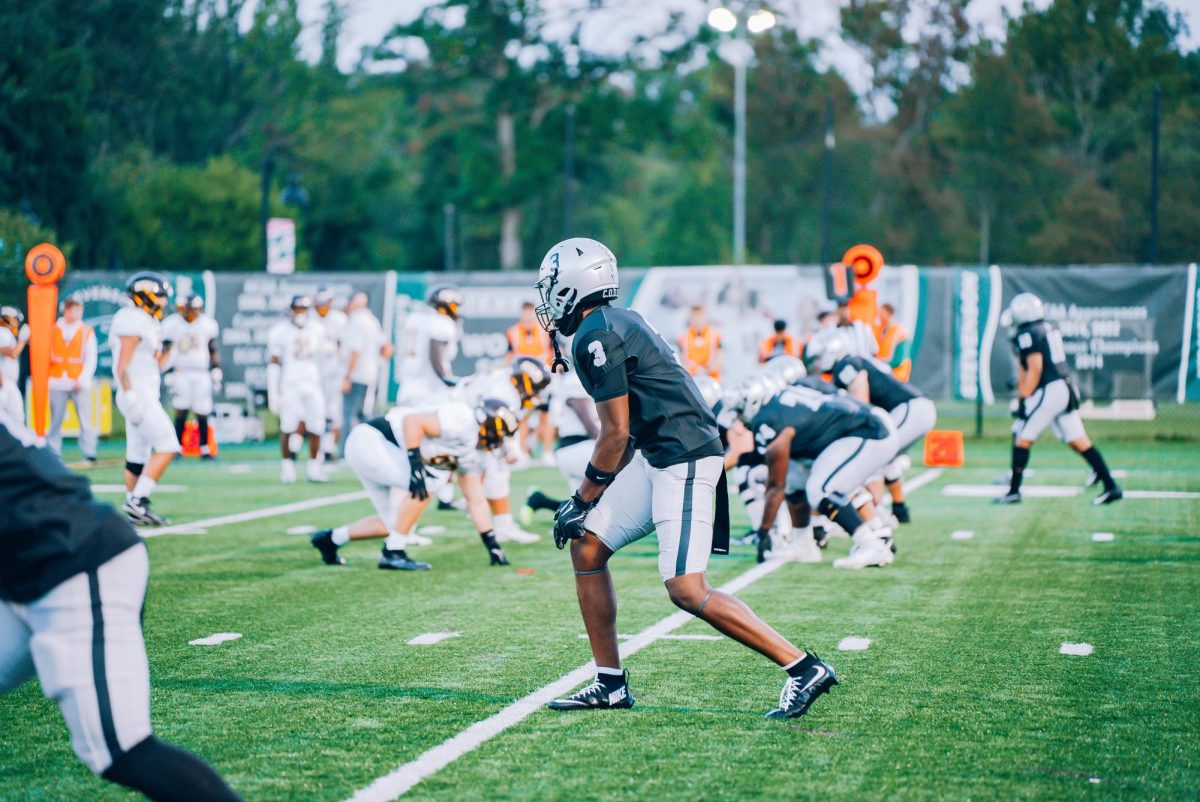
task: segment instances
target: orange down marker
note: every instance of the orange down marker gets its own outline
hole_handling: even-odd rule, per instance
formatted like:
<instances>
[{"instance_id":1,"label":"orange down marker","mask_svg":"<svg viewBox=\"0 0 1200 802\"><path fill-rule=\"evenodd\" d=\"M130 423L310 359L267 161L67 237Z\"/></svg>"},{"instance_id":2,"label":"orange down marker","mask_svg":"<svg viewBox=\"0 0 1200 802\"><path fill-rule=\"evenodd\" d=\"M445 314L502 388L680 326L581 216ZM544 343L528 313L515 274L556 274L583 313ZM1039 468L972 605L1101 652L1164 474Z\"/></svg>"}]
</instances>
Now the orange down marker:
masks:
<instances>
[{"instance_id":1,"label":"orange down marker","mask_svg":"<svg viewBox=\"0 0 1200 802\"><path fill-rule=\"evenodd\" d=\"M26 276L31 283L27 293L27 320L30 330L29 353L32 393L33 430L40 436L44 437L47 430L48 384L53 334L57 316L58 289L57 283L65 273L66 265L65 257L57 247L48 243L41 243L30 250L25 259Z\"/></svg>"},{"instance_id":2,"label":"orange down marker","mask_svg":"<svg viewBox=\"0 0 1200 802\"><path fill-rule=\"evenodd\" d=\"M927 467L963 467L965 459L963 433L956 430L932 430L925 435L924 462Z\"/></svg>"}]
</instances>

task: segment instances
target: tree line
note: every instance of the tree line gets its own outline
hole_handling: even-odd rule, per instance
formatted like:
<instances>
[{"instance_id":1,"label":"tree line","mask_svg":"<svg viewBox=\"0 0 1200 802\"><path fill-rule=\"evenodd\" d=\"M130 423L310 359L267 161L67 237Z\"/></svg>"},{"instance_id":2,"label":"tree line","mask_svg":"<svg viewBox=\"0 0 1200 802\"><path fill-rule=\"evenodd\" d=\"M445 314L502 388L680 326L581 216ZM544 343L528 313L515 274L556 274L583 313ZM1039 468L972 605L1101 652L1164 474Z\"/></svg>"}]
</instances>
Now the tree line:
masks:
<instances>
[{"instance_id":1,"label":"tree line","mask_svg":"<svg viewBox=\"0 0 1200 802\"><path fill-rule=\"evenodd\" d=\"M335 62L345 11L335 0L326 3L319 59L301 59L297 0L259 0L247 25L248 0L0 0L0 265L18 260L21 241L42 237L64 244L75 267L261 270L260 198L264 161L273 165L268 212L298 219L301 270L406 270L529 268L565 233L603 238L627 265L723 263L730 259L733 69L720 58L720 34L672 19L664 32L618 56L591 53L581 43L582 5L572 34L550 37L545 9L535 0L446 0L381 36L354 71L340 71ZM820 46L785 23L754 39L748 96L747 250L753 263L814 263L854 242L873 242L896 264L1191 262L1200 249L1200 53L1183 51L1183 19L1152 0L1059 0L1008 19L1002 40L981 39L966 21L966 0L845 0L840 35L864 57L872 83L861 93L820 59ZM1161 133L1157 239L1152 237L1151 127L1157 90ZM302 185L306 203L288 206L284 185ZM923 15L917 38L902 35L918 12ZM823 171L827 133L833 134L827 185ZM867 110L894 109L884 122Z\"/></svg>"}]
</instances>

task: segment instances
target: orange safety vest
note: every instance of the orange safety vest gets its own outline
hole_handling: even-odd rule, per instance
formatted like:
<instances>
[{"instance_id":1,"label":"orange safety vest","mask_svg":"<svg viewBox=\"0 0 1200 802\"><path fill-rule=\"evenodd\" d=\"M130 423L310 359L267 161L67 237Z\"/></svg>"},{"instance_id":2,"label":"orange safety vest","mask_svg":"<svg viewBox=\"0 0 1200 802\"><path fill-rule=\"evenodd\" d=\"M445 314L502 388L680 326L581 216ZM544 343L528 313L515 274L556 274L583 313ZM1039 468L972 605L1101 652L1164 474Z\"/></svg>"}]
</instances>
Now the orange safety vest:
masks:
<instances>
[{"instance_id":1,"label":"orange safety vest","mask_svg":"<svg viewBox=\"0 0 1200 802\"><path fill-rule=\"evenodd\" d=\"M900 343L908 339L908 332L897 323L893 323L888 329L879 329L878 336L879 349L877 356L881 361L890 363L897 347ZM907 381L911 375L912 359L906 359L892 369L893 375L903 381Z\"/></svg>"},{"instance_id":2,"label":"orange safety vest","mask_svg":"<svg viewBox=\"0 0 1200 802\"><path fill-rule=\"evenodd\" d=\"M690 373L694 375L702 371L719 380L719 372L714 372L709 369L709 364L721 343L721 337L718 331L710 325L699 331L689 326L684 333L680 335L678 342L683 353Z\"/></svg>"},{"instance_id":3,"label":"orange safety vest","mask_svg":"<svg viewBox=\"0 0 1200 802\"><path fill-rule=\"evenodd\" d=\"M525 327L520 322L506 329L506 336L512 350L518 356L529 356L546 362L550 352L550 343L548 334L539 326Z\"/></svg>"},{"instance_id":4,"label":"orange safety vest","mask_svg":"<svg viewBox=\"0 0 1200 802\"><path fill-rule=\"evenodd\" d=\"M777 356L785 356L800 357L799 341L786 332L781 334L771 334L761 342L759 350L759 361L764 363Z\"/></svg>"},{"instance_id":5,"label":"orange safety vest","mask_svg":"<svg viewBox=\"0 0 1200 802\"><path fill-rule=\"evenodd\" d=\"M51 350L50 371L50 378L60 378L65 375L73 380L78 379L82 373L84 365L83 350L84 344L87 338L93 336L93 327L81 324L70 341L65 340L61 327L57 325L54 328L54 336Z\"/></svg>"}]
</instances>

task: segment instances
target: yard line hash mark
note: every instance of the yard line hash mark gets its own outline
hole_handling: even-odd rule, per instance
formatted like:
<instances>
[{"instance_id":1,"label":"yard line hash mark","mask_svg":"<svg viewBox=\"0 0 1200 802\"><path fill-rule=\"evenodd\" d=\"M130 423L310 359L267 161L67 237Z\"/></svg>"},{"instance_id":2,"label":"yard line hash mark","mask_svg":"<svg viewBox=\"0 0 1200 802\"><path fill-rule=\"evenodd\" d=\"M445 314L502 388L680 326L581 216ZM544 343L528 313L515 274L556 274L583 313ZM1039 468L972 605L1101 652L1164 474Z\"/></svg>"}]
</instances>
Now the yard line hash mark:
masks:
<instances>
[{"instance_id":1,"label":"yard line hash mark","mask_svg":"<svg viewBox=\"0 0 1200 802\"><path fill-rule=\"evenodd\" d=\"M257 520L366 499L366 491L354 491L271 507L234 514L153 529L139 530L143 537L154 537L164 535L177 535L195 534L196 530Z\"/></svg>"}]
</instances>

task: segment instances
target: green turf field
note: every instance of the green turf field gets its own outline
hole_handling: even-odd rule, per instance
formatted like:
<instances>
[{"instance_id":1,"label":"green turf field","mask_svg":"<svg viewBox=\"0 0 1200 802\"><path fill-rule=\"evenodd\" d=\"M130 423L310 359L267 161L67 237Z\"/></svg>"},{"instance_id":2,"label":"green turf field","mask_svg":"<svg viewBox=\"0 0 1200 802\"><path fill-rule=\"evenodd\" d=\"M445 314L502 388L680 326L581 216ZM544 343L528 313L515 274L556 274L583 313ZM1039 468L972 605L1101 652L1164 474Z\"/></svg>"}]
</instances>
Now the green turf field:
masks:
<instances>
[{"instance_id":1,"label":"green turf field","mask_svg":"<svg viewBox=\"0 0 1200 802\"><path fill-rule=\"evenodd\" d=\"M739 593L764 618L832 663L843 683L799 721L773 722L760 717L775 701L783 673L729 641L658 640L629 659L636 709L600 714L537 712L413 787L406 799L501 799L1196 799L1200 791L1200 499L1133 499L1095 510L1088 497L1028 499L1021 507L994 509L983 499L946 496L947 485L986 484L1007 467L1007 444L997 439L968 443L968 468L946 472L911 496L915 522L899 533L900 556L890 569L836 572L828 562L848 549L848 540L833 540L822 566L783 565ZM304 536L286 534L289 527L334 525L367 513L365 501L150 539L151 577L145 623L153 681L153 718L158 734L206 756L248 800L339 800L589 660L567 557L550 543L506 547L514 566L491 569L472 529L460 514L431 513L423 523L448 527L433 546L413 551L434 564L433 572L400 575L375 569L376 543L350 544L345 568L324 567ZM72 755L58 711L32 682L0 700L0 800L119 800L133 797L93 778ZM187 486L188 493L158 493L155 507L180 523L353 491L358 487L346 469L329 485L280 487L271 448L226 449L217 463L173 465L163 483ZM1130 439L1120 423L1092 427L1127 489L1200 491L1200 445L1179 437ZM622 633L636 634L674 612L658 579L652 538L614 558ZM1031 485L1079 485L1087 472L1079 458L1046 438L1033 455ZM751 547L711 563L714 585L754 567ZM540 468L517 475L516 488L563 489L556 472ZM242 633L242 639L207 648L187 641L220 632ZM414 636L444 630L460 636L427 647L406 644ZM1087 658L1059 654L1063 642L1093 644ZM116 462L92 473L97 484L120 481ZM838 651L849 635L872 640L866 651ZM693 619L677 634L702 635L712 631ZM1112 542L1092 542L1095 532L1113 532ZM971 539L951 539L955 530L973 531Z\"/></svg>"}]
</instances>

